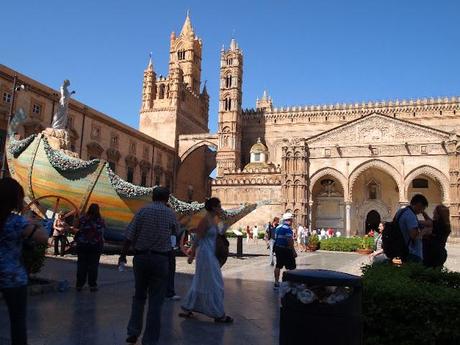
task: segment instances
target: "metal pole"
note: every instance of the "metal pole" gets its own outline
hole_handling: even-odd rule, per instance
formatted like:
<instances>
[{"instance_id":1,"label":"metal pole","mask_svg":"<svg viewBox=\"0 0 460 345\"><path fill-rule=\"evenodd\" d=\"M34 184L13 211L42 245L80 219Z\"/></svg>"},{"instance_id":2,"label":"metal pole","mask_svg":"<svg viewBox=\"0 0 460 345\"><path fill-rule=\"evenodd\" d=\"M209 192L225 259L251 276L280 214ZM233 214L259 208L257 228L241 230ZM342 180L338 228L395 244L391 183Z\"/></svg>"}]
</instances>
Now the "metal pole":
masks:
<instances>
[{"instance_id":1,"label":"metal pole","mask_svg":"<svg viewBox=\"0 0 460 345\"><path fill-rule=\"evenodd\" d=\"M6 167L6 149L7 151L6 142L7 140L10 123L14 115L13 113L14 109L15 95L16 93L17 75L14 75L13 82L12 92L12 96L7 123L6 133L3 145L2 163L1 172L1 178L3 178L7 177L8 173Z\"/></svg>"}]
</instances>

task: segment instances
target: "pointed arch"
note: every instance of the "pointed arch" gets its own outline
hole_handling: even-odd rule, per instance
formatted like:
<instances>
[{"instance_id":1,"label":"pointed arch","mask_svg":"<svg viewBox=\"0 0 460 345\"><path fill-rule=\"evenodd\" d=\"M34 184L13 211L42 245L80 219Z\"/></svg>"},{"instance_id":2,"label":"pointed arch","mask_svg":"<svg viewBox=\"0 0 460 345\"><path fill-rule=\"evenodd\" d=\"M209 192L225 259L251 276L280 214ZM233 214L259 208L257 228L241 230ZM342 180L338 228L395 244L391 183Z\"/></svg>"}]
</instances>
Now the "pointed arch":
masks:
<instances>
[{"instance_id":1,"label":"pointed arch","mask_svg":"<svg viewBox=\"0 0 460 345\"><path fill-rule=\"evenodd\" d=\"M353 171L349 176L348 183L348 196L349 200L352 200L353 189L356 179L365 171L371 168L375 168L384 172L391 176L396 184L398 188L399 194L399 198L400 202L404 202L406 199L404 191L403 178L397 169L392 165L388 163L378 159L373 159L365 162L356 167Z\"/></svg>"},{"instance_id":2,"label":"pointed arch","mask_svg":"<svg viewBox=\"0 0 460 345\"><path fill-rule=\"evenodd\" d=\"M324 168L319 170L313 174L310 178L310 195L313 191L313 188L316 183L322 178L327 175L331 176L335 178L341 183L344 193L345 202L347 202L348 190L348 183L347 179L342 173L337 170L333 168Z\"/></svg>"},{"instance_id":3,"label":"pointed arch","mask_svg":"<svg viewBox=\"0 0 460 345\"><path fill-rule=\"evenodd\" d=\"M416 177L421 175L425 175L429 177L438 182L441 187L442 199L443 204L448 205L450 202L449 187L450 183L449 182L449 178L439 170L431 166L427 165L423 165L414 169L406 175L405 180L405 186L404 193L408 201L408 191L410 184Z\"/></svg>"}]
</instances>

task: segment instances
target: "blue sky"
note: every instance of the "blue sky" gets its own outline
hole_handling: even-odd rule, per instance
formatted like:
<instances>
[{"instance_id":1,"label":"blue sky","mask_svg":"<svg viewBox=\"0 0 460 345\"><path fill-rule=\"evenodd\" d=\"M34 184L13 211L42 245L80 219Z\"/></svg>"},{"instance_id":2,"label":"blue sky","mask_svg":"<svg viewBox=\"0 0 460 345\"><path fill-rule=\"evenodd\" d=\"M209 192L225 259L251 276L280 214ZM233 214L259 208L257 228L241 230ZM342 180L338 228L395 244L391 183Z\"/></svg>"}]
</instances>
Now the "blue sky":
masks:
<instances>
[{"instance_id":1,"label":"blue sky","mask_svg":"<svg viewBox=\"0 0 460 345\"><path fill-rule=\"evenodd\" d=\"M0 52L0 62L57 89L64 78L70 78L77 99L134 127L138 128L138 111L140 107L142 77L148 58L148 52L152 51L156 73L166 75L170 32L180 31L188 8L196 32L203 40L202 80L207 80L210 97L210 129L214 132L217 126L217 115L219 56L222 44L228 45L233 33L244 53L243 107L254 107L256 98L267 88L276 106L299 105L391 99L460 95L460 0L386 0L224 1L150 1L90 0L69 1L41 0L7 1L2 4L2 42Z\"/></svg>"}]
</instances>

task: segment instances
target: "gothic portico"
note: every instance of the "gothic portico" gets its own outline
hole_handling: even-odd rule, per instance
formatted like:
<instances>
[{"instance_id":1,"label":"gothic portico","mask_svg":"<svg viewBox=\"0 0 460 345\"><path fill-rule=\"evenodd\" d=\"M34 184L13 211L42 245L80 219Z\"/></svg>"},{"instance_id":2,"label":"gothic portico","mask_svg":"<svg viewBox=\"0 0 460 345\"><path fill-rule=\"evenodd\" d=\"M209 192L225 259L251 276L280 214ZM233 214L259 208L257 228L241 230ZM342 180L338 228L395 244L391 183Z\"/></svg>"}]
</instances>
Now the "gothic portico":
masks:
<instances>
[{"instance_id":1,"label":"gothic portico","mask_svg":"<svg viewBox=\"0 0 460 345\"><path fill-rule=\"evenodd\" d=\"M305 144L300 147L298 138L291 140L283 149L283 168L287 170L285 176L296 176L298 183L293 187L290 177L285 180L284 185L286 205L297 205L296 201L302 198L302 173L306 173L308 189L306 204L307 218L300 211L299 222L311 218L311 227L332 227L345 231L346 235L361 234L373 228L382 220L390 220L400 206L406 204L415 193L423 193L430 203L428 213L432 212L434 206L440 203L451 205L449 174L443 173L454 170L458 159L455 155L456 145L456 136L440 130L412 123L377 113L373 113L305 140ZM300 161L303 152L307 157ZM453 223L458 219L453 217Z\"/></svg>"}]
</instances>

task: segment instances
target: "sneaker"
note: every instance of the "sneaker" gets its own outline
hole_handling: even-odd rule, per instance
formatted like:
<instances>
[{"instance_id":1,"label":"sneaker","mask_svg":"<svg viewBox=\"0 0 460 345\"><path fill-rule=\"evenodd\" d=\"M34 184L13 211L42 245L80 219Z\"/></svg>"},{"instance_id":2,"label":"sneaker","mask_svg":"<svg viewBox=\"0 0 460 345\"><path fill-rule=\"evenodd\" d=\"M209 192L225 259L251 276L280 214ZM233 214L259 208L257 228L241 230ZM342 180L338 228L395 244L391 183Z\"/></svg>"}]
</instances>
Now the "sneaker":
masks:
<instances>
[{"instance_id":1,"label":"sneaker","mask_svg":"<svg viewBox=\"0 0 460 345\"><path fill-rule=\"evenodd\" d=\"M176 301L178 301L182 298L178 295L175 295L167 297L169 300Z\"/></svg>"},{"instance_id":2,"label":"sneaker","mask_svg":"<svg viewBox=\"0 0 460 345\"><path fill-rule=\"evenodd\" d=\"M138 337L136 336L128 336L126 340L126 343L133 344L135 344L137 341Z\"/></svg>"},{"instance_id":3,"label":"sneaker","mask_svg":"<svg viewBox=\"0 0 460 345\"><path fill-rule=\"evenodd\" d=\"M275 282L273 288L274 290L275 288L275 290L279 288L279 283Z\"/></svg>"}]
</instances>

